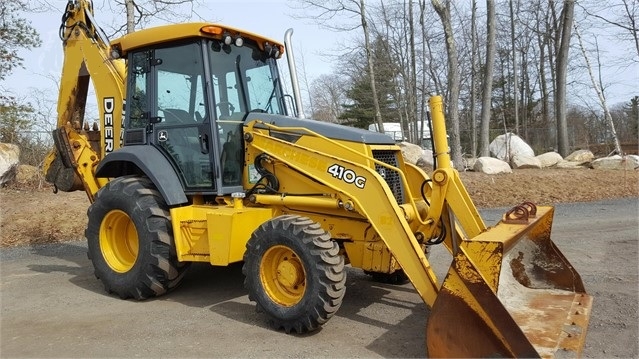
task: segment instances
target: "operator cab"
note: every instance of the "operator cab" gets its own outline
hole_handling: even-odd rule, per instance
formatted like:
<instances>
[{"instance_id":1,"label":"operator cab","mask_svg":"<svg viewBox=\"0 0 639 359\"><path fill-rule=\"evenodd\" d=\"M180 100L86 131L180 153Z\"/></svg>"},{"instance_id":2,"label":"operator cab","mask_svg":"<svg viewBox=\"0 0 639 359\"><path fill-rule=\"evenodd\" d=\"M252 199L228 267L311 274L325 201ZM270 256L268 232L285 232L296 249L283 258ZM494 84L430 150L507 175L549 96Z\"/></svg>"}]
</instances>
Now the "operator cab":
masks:
<instances>
[{"instance_id":1,"label":"operator cab","mask_svg":"<svg viewBox=\"0 0 639 359\"><path fill-rule=\"evenodd\" d=\"M223 195L242 190L242 173L244 165L243 133L242 128L246 115L251 112L288 115L276 62L281 48L252 38L234 37L222 35L218 38L201 37L204 33L195 36L128 51L127 100L125 123L124 145L150 145L159 150L169 161L180 179L186 194L200 194Z\"/></svg>"}]
</instances>

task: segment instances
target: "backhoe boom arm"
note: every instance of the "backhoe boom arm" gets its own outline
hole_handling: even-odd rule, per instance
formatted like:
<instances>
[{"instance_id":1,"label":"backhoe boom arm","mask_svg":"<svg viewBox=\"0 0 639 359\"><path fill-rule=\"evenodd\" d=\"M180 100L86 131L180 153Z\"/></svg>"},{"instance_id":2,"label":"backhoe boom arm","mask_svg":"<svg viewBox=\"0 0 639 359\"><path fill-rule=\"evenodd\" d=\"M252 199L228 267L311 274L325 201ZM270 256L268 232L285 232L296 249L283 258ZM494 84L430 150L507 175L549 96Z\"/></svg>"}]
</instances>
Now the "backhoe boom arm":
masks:
<instances>
[{"instance_id":1,"label":"backhoe boom arm","mask_svg":"<svg viewBox=\"0 0 639 359\"><path fill-rule=\"evenodd\" d=\"M64 57L57 109L57 128L54 132L56 146L45 159L44 170L47 180L53 183L59 189L64 191L85 190L91 200L99 188L106 183L106 179L98 179L93 175L95 167L102 158L122 145L125 87L125 65L123 59L112 59L110 55L110 46L106 37L94 21L92 15L93 10L89 1L68 1L60 29L60 36L63 43ZM89 83L92 78L96 97L99 120L91 125L85 117Z\"/></svg>"}]
</instances>

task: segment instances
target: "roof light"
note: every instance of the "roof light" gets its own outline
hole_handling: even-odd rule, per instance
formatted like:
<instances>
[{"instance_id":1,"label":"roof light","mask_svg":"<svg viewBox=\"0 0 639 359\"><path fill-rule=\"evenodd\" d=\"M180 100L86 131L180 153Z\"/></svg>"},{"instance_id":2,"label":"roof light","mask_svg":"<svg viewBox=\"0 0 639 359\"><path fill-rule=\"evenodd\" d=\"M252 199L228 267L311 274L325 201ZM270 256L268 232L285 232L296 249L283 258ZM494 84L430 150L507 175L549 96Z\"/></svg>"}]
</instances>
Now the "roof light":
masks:
<instances>
[{"instance_id":1,"label":"roof light","mask_svg":"<svg viewBox=\"0 0 639 359\"><path fill-rule=\"evenodd\" d=\"M264 50L266 54L268 57L277 58L281 55L281 50L280 46L276 45L272 45L268 42L264 42Z\"/></svg>"},{"instance_id":2,"label":"roof light","mask_svg":"<svg viewBox=\"0 0 639 359\"><path fill-rule=\"evenodd\" d=\"M234 44L238 47L242 47L244 42L244 41L242 37L238 35L234 40Z\"/></svg>"},{"instance_id":3,"label":"roof light","mask_svg":"<svg viewBox=\"0 0 639 359\"><path fill-rule=\"evenodd\" d=\"M223 33L223 29L217 26L207 25L205 26L203 26L200 30L201 32L219 36L220 35Z\"/></svg>"},{"instance_id":4,"label":"roof light","mask_svg":"<svg viewBox=\"0 0 639 359\"><path fill-rule=\"evenodd\" d=\"M118 48L112 47L110 53L110 54L113 59L117 59L121 57L121 54Z\"/></svg>"},{"instance_id":5,"label":"roof light","mask_svg":"<svg viewBox=\"0 0 639 359\"><path fill-rule=\"evenodd\" d=\"M233 40L230 34L226 33L224 33L223 37L222 35L222 40L225 45L231 45L233 42Z\"/></svg>"}]
</instances>

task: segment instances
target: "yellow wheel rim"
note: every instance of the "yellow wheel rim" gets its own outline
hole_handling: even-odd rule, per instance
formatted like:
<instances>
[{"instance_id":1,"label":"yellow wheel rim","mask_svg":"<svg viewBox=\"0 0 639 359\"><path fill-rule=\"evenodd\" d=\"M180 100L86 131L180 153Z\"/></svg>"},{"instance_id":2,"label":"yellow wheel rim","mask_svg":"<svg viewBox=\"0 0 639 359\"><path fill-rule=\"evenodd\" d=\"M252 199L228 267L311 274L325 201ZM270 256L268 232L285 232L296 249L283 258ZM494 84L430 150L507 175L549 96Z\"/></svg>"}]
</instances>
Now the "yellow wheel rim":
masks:
<instances>
[{"instance_id":1,"label":"yellow wheel rim","mask_svg":"<svg viewBox=\"0 0 639 359\"><path fill-rule=\"evenodd\" d=\"M101 224L99 240L101 250L104 258L108 266L113 270L120 273L126 273L134 266L139 250L139 244L137 232L134 224L128 215L124 212L120 210L113 210L106 214Z\"/></svg>"},{"instance_id":2,"label":"yellow wheel rim","mask_svg":"<svg viewBox=\"0 0 639 359\"><path fill-rule=\"evenodd\" d=\"M301 301L304 295L306 287L306 274L302 263L296 253L287 247L281 245L277 245L267 250L262 259L260 266L260 278L267 295L275 302L284 306L289 307L293 306Z\"/></svg>"}]
</instances>

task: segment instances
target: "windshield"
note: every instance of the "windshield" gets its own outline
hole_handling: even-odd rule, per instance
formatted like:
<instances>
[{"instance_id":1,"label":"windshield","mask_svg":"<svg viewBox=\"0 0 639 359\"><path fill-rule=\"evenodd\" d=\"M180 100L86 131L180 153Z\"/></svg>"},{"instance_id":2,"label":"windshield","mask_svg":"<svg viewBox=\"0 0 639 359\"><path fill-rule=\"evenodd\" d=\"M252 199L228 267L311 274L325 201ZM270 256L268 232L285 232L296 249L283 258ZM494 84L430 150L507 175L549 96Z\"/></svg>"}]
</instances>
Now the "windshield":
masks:
<instances>
[{"instance_id":1,"label":"windshield","mask_svg":"<svg viewBox=\"0 0 639 359\"><path fill-rule=\"evenodd\" d=\"M275 59L269 58L255 44L248 40L241 47L225 45L218 41L211 40L208 47L216 114L219 120L241 120L247 112L251 111L278 114L285 114L282 104L282 94Z\"/></svg>"}]
</instances>

